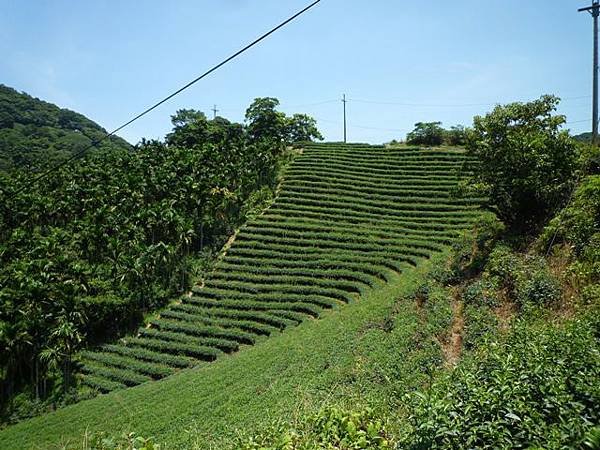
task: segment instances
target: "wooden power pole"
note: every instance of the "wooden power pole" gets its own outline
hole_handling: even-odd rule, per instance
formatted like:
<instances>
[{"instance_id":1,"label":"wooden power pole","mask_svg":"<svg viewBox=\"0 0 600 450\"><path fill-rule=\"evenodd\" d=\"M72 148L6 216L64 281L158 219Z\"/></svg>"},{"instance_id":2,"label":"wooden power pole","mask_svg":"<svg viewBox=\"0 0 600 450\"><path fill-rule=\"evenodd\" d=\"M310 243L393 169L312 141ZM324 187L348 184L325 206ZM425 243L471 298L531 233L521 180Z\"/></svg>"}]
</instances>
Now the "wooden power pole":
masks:
<instances>
[{"instance_id":1,"label":"wooden power pole","mask_svg":"<svg viewBox=\"0 0 600 450\"><path fill-rule=\"evenodd\" d=\"M343 106L343 135L344 143L347 143L347 134L346 115L346 102L347 104L346 96L344 93L342 98Z\"/></svg>"},{"instance_id":2,"label":"wooden power pole","mask_svg":"<svg viewBox=\"0 0 600 450\"><path fill-rule=\"evenodd\" d=\"M598 63L598 18L600 15L600 0L594 0L591 6L579 9L578 11L581 12L587 11L592 15L593 19L593 96L592 119L592 145L598 145Z\"/></svg>"},{"instance_id":3,"label":"wooden power pole","mask_svg":"<svg viewBox=\"0 0 600 450\"><path fill-rule=\"evenodd\" d=\"M218 110L219 111L216 106L217 105L214 105L212 110L213 112L213 119L215 119L217 115Z\"/></svg>"}]
</instances>

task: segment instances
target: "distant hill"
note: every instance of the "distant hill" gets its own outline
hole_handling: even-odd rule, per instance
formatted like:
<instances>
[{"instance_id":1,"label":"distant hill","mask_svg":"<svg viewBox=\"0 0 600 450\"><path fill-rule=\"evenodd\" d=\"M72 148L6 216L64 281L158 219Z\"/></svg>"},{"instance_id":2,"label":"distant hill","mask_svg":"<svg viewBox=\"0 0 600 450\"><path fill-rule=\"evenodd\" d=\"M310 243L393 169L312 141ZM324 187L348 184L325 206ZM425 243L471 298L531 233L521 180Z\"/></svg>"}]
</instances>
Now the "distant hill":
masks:
<instances>
[{"instance_id":1,"label":"distant hill","mask_svg":"<svg viewBox=\"0 0 600 450\"><path fill-rule=\"evenodd\" d=\"M584 142L588 143L591 142L592 134L591 132L588 132L573 136L573 139L578 140L576 141Z\"/></svg>"},{"instance_id":2,"label":"distant hill","mask_svg":"<svg viewBox=\"0 0 600 450\"><path fill-rule=\"evenodd\" d=\"M66 158L89 145L92 141L101 138L106 132L103 128L83 115L41 100L4 85L0 84L0 170L6 171L15 168L22 168L35 171ZM99 145L99 149L104 150L117 147L124 148L131 148L130 144L118 137L111 137Z\"/></svg>"}]
</instances>

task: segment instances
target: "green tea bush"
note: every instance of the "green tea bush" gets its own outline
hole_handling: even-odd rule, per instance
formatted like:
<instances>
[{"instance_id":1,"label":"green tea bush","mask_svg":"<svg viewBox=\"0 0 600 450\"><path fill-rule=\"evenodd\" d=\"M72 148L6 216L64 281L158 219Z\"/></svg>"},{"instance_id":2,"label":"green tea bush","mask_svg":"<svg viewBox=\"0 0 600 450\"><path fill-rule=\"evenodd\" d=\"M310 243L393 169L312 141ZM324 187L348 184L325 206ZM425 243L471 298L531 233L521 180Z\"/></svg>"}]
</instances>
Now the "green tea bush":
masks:
<instances>
[{"instance_id":1,"label":"green tea bush","mask_svg":"<svg viewBox=\"0 0 600 450\"><path fill-rule=\"evenodd\" d=\"M591 285L587 286L582 290L581 296L583 304L600 304L600 285L596 284Z\"/></svg>"},{"instance_id":2,"label":"green tea bush","mask_svg":"<svg viewBox=\"0 0 600 450\"><path fill-rule=\"evenodd\" d=\"M468 350L474 349L483 343L488 336L493 336L498 326L498 321L497 317L489 307L483 305L465 304L463 312L464 322L463 343L464 347Z\"/></svg>"},{"instance_id":3,"label":"green tea bush","mask_svg":"<svg viewBox=\"0 0 600 450\"><path fill-rule=\"evenodd\" d=\"M497 245L490 253L488 262L485 267L485 270L488 275L497 279L500 283L500 287L504 287L509 289L513 289L517 281L518 275L518 270L521 265L521 262L519 257L512 249L505 245Z\"/></svg>"},{"instance_id":4,"label":"green tea bush","mask_svg":"<svg viewBox=\"0 0 600 450\"><path fill-rule=\"evenodd\" d=\"M546 246L562 242L566 242L573 245L576 254L581 256L589 246L594 235L598 233L598 229L600 222L600 175L593 175L586 178L575 191L571 205L559 213L548 225L544 230L540 238L541 243Z\"/></svg>"},{"instance_id":5,"label":"green tea bush","mask_svg":"<svg viewBox=\"0 0 600 450\"><path fill-rule=\"evenodd\" d=\"M151 380L150 377L128 369L122 369L110 366L86 363L82 366L82 371L84 374L91 374L92 376L101 377L123 384L129 387L144 383Z\"/></svg>"},{"instance_id":6,"label":"green tea bush","mask_svg":"<svg viewBox=\"0 0 600 450\"><path fill-rule=\"evenodd\" d=\"M486 213L477 219L472 229L462 233L460 237L452 246L452 251L449 263L449 270L455 280L470 276L481 271L485 265L491 252L500 236L504 231L504 226L493 213Z\"/></svg>"},{"instance_id":7,"label":"green tea bush","mask_svg":"<svg viewBox=\"0 0 600 450\"><path fill-rule=\"evenodd\" d=\"M523 449L528 448L584 448L585 443L598 437L592 430L600 421L600 340L600 321L596 310L590 317L575 320L558 328L549 324L519 323L505 341L488 343L470 359L463 360L455 370L433 384L429 390L407 397L410 416L410 428L400 439L400 448L416 449L489 448Z\"/></svg>"},{"instance_id":8,"label":"green tea bush","mask_svg":"<svg viewBox=\"0 0 600 450\"><path fill-rule=\"evenodd\" d=\"M453 322L452 295L448 289L437 286L431 286L429 293L428 301L424 304L424 310L426 314L426 329L428 334L432 336L437 336L445 341L447 337Z\"/></svg>"},{"instance_id":9,"label":"green tea bush","mask_svg":"<svg viewBox=\"0 0 600 450\"><path fill-rule=\"evenodd\" d=\"M578 162L579 170L584 174L595 175L600 174L600 148L594 145L580 144L579 147L579 158Z\"/></svg>"},{"instance_id":10,"label":"green tea bush","mask_svg":"<svg viewBox=\"0 0 600 450\"><path fill-rule=\"evenodd\" d=\"M543 267L539 268L531 267L523 273L517 287L516 298L517 302L521 305L547 305L559 300L561 296L561 286L558 280L551 274L547 268Z\"/></svg>"},{"instance_id":11,"label":"green tea bush","mask_svg":"<svg viewBox=\"0 0 600 450\"><path fill-rule=\"evenodd\" d=\"M293 430L281 426L264 435L251 438L239 443L236 448L240 450L298 450L331 449L349 450L370 449L388 450L392 448L385 425L370 409L357 412L350 412L335 408L327 408L304 421L299 429Z\"/></svg>"},{"instance_id":12,"label":"green tea bush","mask_svg":"<svg viewBox=\"0 0 600 450\"><path fill-rule=\"evenodd\" d=\"M84 435L82 446L78 448L82 450L159 450L162 448L159 444L155 443L153 438L147 438L140 436L135 433L127 433L117 437L111 437L101 433L88 435Z\"/></svg>"},{"instance_id":13,"label":"green tea bush","mask_svg":"<svg viewBox=\"0 0 600 450\"><path fill-rule=\"evenodd\" d=\"M489 306L491 307L498 306L499 302L498 295L498 287L496 279L492 278L480 278L468 284L463 292L462 297L465 303L469 305L482 306Z\"/></svg>"},{"instance_id":14,"label":"green tea bush","mask_svg":"<svg viewBox=\"0 0 600 450\"><path fill-rule=\"evenodd\" d=\"M412 294L413 299L420 304L424 304L428 301L432 287L430 283L426 282L422 282L417 286Z\"/></svg>"},{"instance_id":15,"label":"green tea bush","mask_svg":"<svg viewBox=\"0 0 600 450\"><path fill-rule=\"evenodd\" d=\"M488 264L486 266L486 276L492 280L497 280L499 287L505 288L508 294L514 302L521 306L542 305L547 305L559 300L562 294L560 282L549 270L546 260L542 257L527 255L519 255L506 246L500 245L491 252Z\"/></svg>"}]
</instances>

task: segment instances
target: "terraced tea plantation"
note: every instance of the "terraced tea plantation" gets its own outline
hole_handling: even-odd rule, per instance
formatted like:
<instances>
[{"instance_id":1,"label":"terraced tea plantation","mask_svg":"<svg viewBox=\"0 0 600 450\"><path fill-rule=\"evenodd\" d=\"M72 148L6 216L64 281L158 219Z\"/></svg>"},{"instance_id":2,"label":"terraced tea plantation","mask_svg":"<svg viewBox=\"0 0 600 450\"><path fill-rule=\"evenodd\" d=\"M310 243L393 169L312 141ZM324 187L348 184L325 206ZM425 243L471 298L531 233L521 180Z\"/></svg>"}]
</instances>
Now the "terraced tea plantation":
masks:
<instances>
[{"instance_id":1,"label":"terraced tea plantation","mask_svg":"<svg viewBox=\"0 0 600 450\"><path fill-rule=\"evenodd\" d=\"M220 355L237 351L243 345L251 345L259 339L319 315L325 308L334 308L360 299L362 293L385 282L391 273L401 271L444 247L479 214L480 199L454 197L451 192L458 182L465 157L462 152L449 150L396 149L365 145L311 144L294 161L287 170L277 200L264 214L241 229L234 243L201 287L195 287L191 296L185 296L167 308L147 327L140 328L136 336L82 354L82 383L103 393L166 377L178 370L216 359Z\"/></svg>"}]
</instances>

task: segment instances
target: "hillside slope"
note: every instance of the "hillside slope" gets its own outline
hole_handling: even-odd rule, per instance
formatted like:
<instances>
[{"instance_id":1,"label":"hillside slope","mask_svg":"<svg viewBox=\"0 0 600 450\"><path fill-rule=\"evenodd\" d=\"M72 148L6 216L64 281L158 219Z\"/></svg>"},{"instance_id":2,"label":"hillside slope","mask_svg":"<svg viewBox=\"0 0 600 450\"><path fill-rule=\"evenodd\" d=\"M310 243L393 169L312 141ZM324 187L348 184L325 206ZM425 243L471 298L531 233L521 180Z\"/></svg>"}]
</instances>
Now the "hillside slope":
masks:
<instances>
[{"instance_id":1,"label":"hillside slope","mask_svg":"<svg viewBox=\"0 0 600 450\"><path fill-rule=\"evenodd\" d=\"M62 109L51 103L43 101L0 84L0 171L21 168L29 170L39 170L46 167L48 163L55 163L88 146L95 140L102 138L107 133L104 129L83 115L67 109ZM131 147L124 139L114 136L100 144L101 149Z\"/></svg>"},{"instance_id":2,"label":"hillside slope","mask_svg":"<svg viewBox=\"0 0 600 450\"><path fill-rule=\"evenodd\" d=\"M460 177L459 170L465 158L463 152L334 144L307 146L288 168L277 199L265 213L242 228L235 241L205 283L161 312L149 327L141 328L136 336L83 354L83 383L102 391L117 391L17 425L0 432L0 448L28 448L69 439L73 444L86 429L110 432L129 429L163 438L172 443L182 443L181 427L194 426L217 436L261 419L266 410L275 415L286 414L304 390L329 384L351 363L357 335L364 335L365 322L378 320L377 314L388 309L411 275L404 274L444 247L479 214L479 199L454 197L450 194ZM320 315L324 320L312 321L280 335L279 331ZM231 357L218 356L236 351L242 344L260 343ZM184 368L200 365L159 382L151 382ZM414 327L419 324L408 312L404 318ZM325 310L350 303L342 312ZM217 358L213 364L199 364ZM121 388L143 384L130 390Z\"/></svg>"},{"instance_id":3,"label":"hillside slope","mask_svg":"<svg viewBox=\"0 0 600 450\"><path fill-rule=\"evenodd\" d=\"M175 370L215 359L221 354L236 351L242 344L253 344L258 339L297 324L307 317L318 317L322 310L354 301L367 289L375 287L387 279L391 271L399 272L447 244L456 231L468 223L477 212L477 199L452 198L449 191L456 183L463 156L454 152L418 150L392 150L376 147L314 145L304 150L287 171L278 198L266 213L241 229L234 243L201 287L195 287L191 296L185 296L161 312L160 318L151 320L150 326L140 328L136 337L83 354L83 383L103 392L135 385L172 374Z\"/></svg>"}]
</instances>

